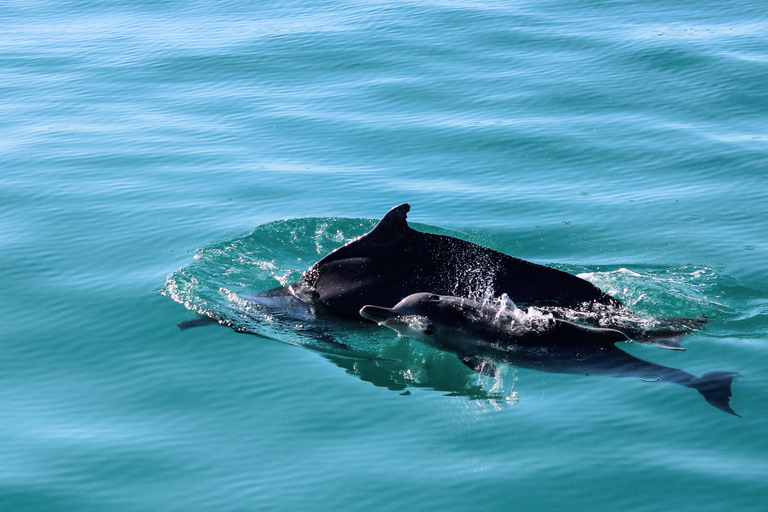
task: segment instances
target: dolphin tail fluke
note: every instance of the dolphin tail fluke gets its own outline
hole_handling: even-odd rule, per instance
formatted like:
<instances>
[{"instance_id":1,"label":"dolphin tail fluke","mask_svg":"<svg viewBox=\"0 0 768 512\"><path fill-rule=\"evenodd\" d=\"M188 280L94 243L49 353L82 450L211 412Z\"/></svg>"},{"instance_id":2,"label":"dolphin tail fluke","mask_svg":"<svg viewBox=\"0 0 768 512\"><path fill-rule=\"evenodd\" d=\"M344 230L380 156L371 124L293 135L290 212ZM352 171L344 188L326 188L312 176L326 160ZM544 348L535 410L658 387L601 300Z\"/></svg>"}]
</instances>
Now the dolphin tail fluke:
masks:
<instances>
[{"instance_id":1,"label":"dolphin tail fluke","mask_svg":"<svg viewBox=\"0 0 768 512\"><path fill-rule=\"evenodd\" d=\"M740 417L730 406L729 402L732 395L731 388L731 383L741 375L736 372L723 372L716 371L706 373L689 385L702 394L708 403L725 412Z\"/></svg>"}]
</instances>

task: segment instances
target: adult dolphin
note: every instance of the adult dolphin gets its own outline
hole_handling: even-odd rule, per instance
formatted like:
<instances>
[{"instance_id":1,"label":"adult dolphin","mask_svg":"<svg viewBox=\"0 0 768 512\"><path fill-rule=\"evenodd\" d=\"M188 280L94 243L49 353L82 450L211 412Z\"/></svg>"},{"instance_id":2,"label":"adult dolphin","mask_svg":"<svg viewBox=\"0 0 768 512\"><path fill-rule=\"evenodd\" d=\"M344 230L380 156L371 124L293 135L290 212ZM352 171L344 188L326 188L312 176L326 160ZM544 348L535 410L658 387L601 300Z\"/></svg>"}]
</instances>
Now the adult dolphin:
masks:
<instances>
[{"instance_id":1,"label":"adult dolphin","mask_svg":"<svg viewBox=\"0 0 768 512\"><path fill-rule=\"evenodd\" d=\"M359 311L364 305L374 304L391 307L410 294L425 292L469 298L506 295L521 306L552 306L562 311L554 311L554 315L579 314L582 322L595 325L602 323L614 326L633 339L680 350L679 341L683 334L699 328L705 319L668 318L656 319L650 324L645 320L635 321L620 310L621 303L589 282L560 270L526 261L479 245L449 236L420 232L409 227L407 222L408 204L401 204L388 211L372 230L327 254L304 273L301 281L246 297L248 301L281 318L289 318L313 327L323 339L321 320L341 317L360 321ZM239 327L210 313L205 313L213 319L199 318L180 323L182 329L217 322Z\"/></svg>"},{"instance_id":2,"label":"adult dolphin","mask_svg":"<svg viewBox=\"0 0 768 512\"><path fill-rule=\"evenodd\" d=\"M525 305L576 307L588 302L620 307L620 302L585 280L556 269L522 260L479 245L449 236L419 232L408 226L407 217L410 208L409 204L402 204L389 210L371 231L351 241L322 258L304 274L302 282L316 293L316 298L336 313L353 318L359 318L359 311L365 305L374 304L392 307L409 294L426 291L438 294L465 297L478 297L490 290L496 298L506 293L515 303Z\"/></svg>"},{"instance_id":3,"label":"adult dolphin","mask_svg":"<svg viewBox=\"0 0 768 512\"><path fill-rule=\"evenodd\" d=\"M587 327L533 312L526 313L513 306L509 307L499 303L481 303L469 299L426 293L418 293L407 296L391 308L372 305L363 306L360 311L361 316L439 349L455 353L467 366L483 374L495 376L497 371L494 361L554 373L585 373L624 377L650 378L673 383L697 390L708 403L725 412L738 416L730 407L731 382L740 375L734 372L709 372L698 378L684 371L639 359L616 347L616 342L629 340L618 330Z\"/></svg>"}]
</instances>

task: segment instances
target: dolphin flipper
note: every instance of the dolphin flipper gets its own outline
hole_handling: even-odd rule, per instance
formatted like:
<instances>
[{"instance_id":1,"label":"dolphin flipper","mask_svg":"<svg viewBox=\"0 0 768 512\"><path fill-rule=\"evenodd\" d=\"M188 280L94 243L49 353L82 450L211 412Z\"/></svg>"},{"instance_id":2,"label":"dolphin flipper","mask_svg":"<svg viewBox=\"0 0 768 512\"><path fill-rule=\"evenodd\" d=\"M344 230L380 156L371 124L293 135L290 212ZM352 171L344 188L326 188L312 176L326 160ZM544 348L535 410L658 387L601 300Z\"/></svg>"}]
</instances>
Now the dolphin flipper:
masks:
<instances>
[{"instance_id":1,"label":"dolphin flipper","mask_svg":"<svg viewBox=\"0 0 768 512\"><path fill-rule=\"evenodd\" d=\"M472 356L462 356L458 358L467 366L473 370L483 375L496 378L499 372L496 366L493 362L480 358Z\"/></svg>"},{"instance_id":2,"label":"dolphin flipper","mask_svg":"<svg viewBox=\"0 0 768 512\"><path fill-rule=\"evenodd\" d=\"M640 343L653 345L663 349L679 351L684 351L687 349L681 346L683 338L687 333L675 332L677 333L671 333L656 337L651 337L636 339L634 340Z\"/></svg>"}]
</instances>

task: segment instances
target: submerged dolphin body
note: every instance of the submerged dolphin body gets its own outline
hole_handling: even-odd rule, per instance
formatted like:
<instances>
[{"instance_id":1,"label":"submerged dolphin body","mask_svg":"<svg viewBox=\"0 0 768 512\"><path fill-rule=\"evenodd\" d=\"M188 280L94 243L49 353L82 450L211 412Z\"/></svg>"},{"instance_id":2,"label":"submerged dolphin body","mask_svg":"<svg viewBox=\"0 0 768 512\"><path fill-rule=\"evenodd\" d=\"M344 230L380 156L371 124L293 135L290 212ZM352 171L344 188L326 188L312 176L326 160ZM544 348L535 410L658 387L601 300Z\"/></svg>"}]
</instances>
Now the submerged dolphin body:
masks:
<instances>
[{"instance_id":1,"label":"submerged dolphin body","mask_svg":"<svg viewBox=\"0 0 768 512\"><path fill-rule=\"evenodd\" d=\"M426 291L438 294L465 297L481 296L488 290L498 297L505 293L519 304L549 306L576 307L588 302L620 307L620 302L585 280L556 269L522 260L479 245L449 236L419 232L409 227L406 218L410 205L402 204L388 211L374 229L328 254L311 267L304 275L302 282L315 292L317 299L337 313L347 317L358 318L360 309L369 304L393 306L410 294Z\"/></svg>"},{"instance_id":2,"label":"submerged dolphin body","mask_svg":"<svg viewBox=\"0 0 768 512\"><path fill-rule=\"evenodd\" d=\"M634 377L666 381L695 389L712 405L725 412L739 416L730 408L731 382L740 375L733 372L709 372L698 378L681 370L652 363L635 357L616 347L615 342L629 340L621 331L587 327L537 313L532 309L527 313L513 306L493 305L462 298L428 293L417 293L408 296L391 308L372 305L363 306L360 311L361 316L439 349L455 353L467 366L483 374L494 376L498 373L493 361L555 373L594 373L618 377Z\"/></svg>"}]
</instances>

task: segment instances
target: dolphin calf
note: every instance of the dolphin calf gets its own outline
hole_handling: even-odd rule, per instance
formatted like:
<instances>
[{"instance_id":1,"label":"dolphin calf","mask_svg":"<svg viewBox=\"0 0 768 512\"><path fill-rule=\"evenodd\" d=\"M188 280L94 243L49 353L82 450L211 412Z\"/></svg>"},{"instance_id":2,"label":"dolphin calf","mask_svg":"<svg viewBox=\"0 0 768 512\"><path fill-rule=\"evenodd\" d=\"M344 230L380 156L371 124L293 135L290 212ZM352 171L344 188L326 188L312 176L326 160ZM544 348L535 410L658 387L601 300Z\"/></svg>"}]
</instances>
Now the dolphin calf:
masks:
<instances>
[{"instance_id":1,"label":"dolphin calf","mask_svg":"<svg viewBox=\"0 0 768 512\"><path fill-rule=\"evenodd\" d=\"M725 412L738 416L730 407L731 382L740 375L734 372L709 372L698 378L684 371L648 362L633 356L615 346L616 342L630 340L619 330L588 327L545 315L530 307L527 313L512 304L499 301L479 302L469 299L432 293L416 293L403 298L393 308L366 304L358 313L363 317L442 350L455 353L467 366L485 375L496 376L497 370L494 361L554 373L583 373L587 372L619 377L634 377L671 382L696 390L712 405Z\"/></svg>"}]
</instances>

